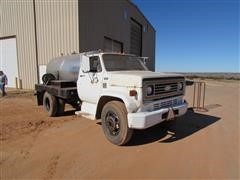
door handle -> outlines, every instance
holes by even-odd
[[[85,75],[80,75],[80,77],[85,77]]]

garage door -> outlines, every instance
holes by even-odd
[[[7,75],[8,79],[8,83],[7,87],[12,87],[16,88],[15,80],[16,76],[18,79],[18,72],[17,59],[16,42],[16,38],[11,38],[7,39],[0,39],[0,69]]]
[[[123,43],[112,39],[107,37],[104,37],[104,46],[103,50],[106,52],[121,52],[122,54],[123,50]]]
[[[142,56],[142,25],[135,20],[131,18],[130,36],[130,53],[133,54],[137,55],[138,56]]]

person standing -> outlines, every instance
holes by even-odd
[[[2,96],[3,96],[7,95],[5,89],[5,85],[7,85],[8,81],[7,76],[2,72],[4,71],[0,71],[0,88],[2,92]]]

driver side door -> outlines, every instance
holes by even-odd
[[[78,94],[81,100],[84,101],[91,103],[97,103],[101,92],[101,88],[102,80],[103,75],[102,68],[99,56],[95,56],[87,57],[89,56],[84,56],[82,57],[82,61],[83,63],[85,59],[85,62],[89,61],[88,67],[89,66],[90,67],[89,71],[85,72],[84,72],[82,68],[80,68],[79,76],[77,84],[78,88]],[[84,64],[80,65],[82,66],[83,65],[84,67]]]

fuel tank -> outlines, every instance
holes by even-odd
[[[81,58],[81,54],[75,54],[73,55],[63,56],[56,58],[52,59],[47,65],[47,67],[46,72],[51,74],[54,75],[56,80],[62,80],[77,81],[80,67]]]

